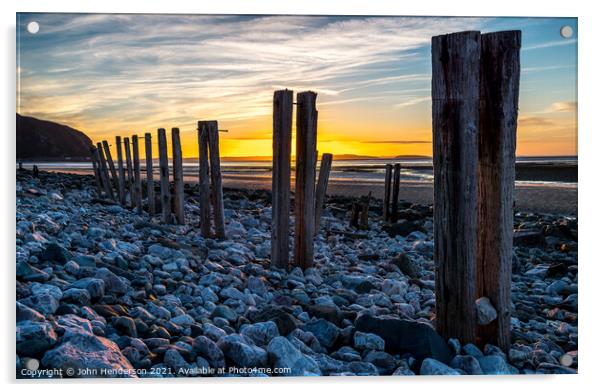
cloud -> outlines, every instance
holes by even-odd
[[[431,100],[431,96],[425,96],[421,97],[416,97],[410,98],[405,101],[398,103],[393,106],[396,108],[401,108],[415,105],[419,104],[423,102],[426,102]]]
[[[577,111],[577,102],[573,101],[565,101],[563,102],[556,102],[552,103],[549,107],[544,110],[544,112],[549,113],[554,113],[573,112],[573,113]]]
[[[572,45],[577,43],[577,39],[573,38],[574,39],[564,39],[560,40],[552,41],[536,44],[522,48],[523,51],[527,51],[539,49],[546,48],[561,46]]]

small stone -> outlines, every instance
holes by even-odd
[[[237,366],[244,367],[262,367],[267,365],[268,361],[268,353],[263,349],[253,345],[248,342],[240,335],[233,334],[221,338],[217,343],[218,346],[227,358]]]
[[[316,338],[317,338],[321,345],[327,348],[332,348],[339,334],[339,330],[334,324],[323,319],[318,319],[318,320],[310,322],[304,325],[303,328],[305,330],[313,333]]]
[[[62,264],[66,263],[68,261],[73,257],[71,253],[63,247],[55,243],[49,243],[42,253],[41,260],[46,261],[51,261],[58,262]]]
[[[21,301],[23,304],[31,308],[32,308],[46,316],[50,315],[55,313],[59,306],[59,301],[55,297],[50,294],[46,293],[41,294],[33,295],[22,300]]]
[[[115,294],[120,295],[127,293],[128,289],[127,285],[122,279],[106,268],[101,268],[97,270],[95,277],[100,279],[104,281],[105,285],[105,290]]]
[[[63,292],[62,301],[79,305],[86,305],[91,301],[91,297],[88,291],[84,289],[71,288]]]
[[[368,350],[373,350],[384,351],[385,347],[385,341],[379,336],[375,334],[371,333],[367,333],[356,331],[354,337],[354,346],[357,350],[361,351]]]
[[[476,304],[478,321],[479,325],[488,325],[498,317],[497,312],[487,297],[481,297],[476,300]]]
[[[94,300],[99,299],[103,297],[105,293],[105,283],[102,279],[94,278],[84,278],[76,281],[69,286],[70,288],[83,289],[87,290],[90,295],[90,298]]]
[[[238,318],[238,315],[232,309],[225,305],[218,305],[213,311],[211,315],[211,318],[221,317],[231,322],[235,322]]]
[[[195,322],[194,318],[187,314],[182,314],[171,319],[170,321],[175,324],[184,327],[188,327],[195,323]]]
[[[137,331],[136,324],[131,317],[123,316],[119,316],[114,321],[114,325],[117,330],[123,333],[127,336],[133,337],[137,337]]]
[[[490,375],[495,375],[512,374],[512,372],[508,365],[501,356],[497,355],[490,355],[477,358],[484,375],[485,374]]]
[[[17,323],[16,330],[16,344],[17,352],[19,355],[31,357],[38,357],[57,343],[57,335],[49,322],[43,321],[42,322],[25,320]]]
[[[478,360],[474,357],[467,355],[456,355],[450,363],[450,367],[462,370],[464,372],[469,375],[482,375],[483,373],[480,365]]]
[[[197,352],[199,354],[209,362],[212,367],[217,368],[221,368],[226,366],[225,361],[224,355],[220,348],[213,341],[208,338],[204,336],[199,336],[194,339],[193,343],[193,347]]]
[[[279,335],[279,332],[276,324],[272,321],[265,322],[261,322],[254,324],[247,324],[242,326],[240,330],[240,334],[248,338],[253,341],[256,345],[260,346],[264,346],[268,344],[272,339]]]
[[[314,359],[300,352],[297,348],[292,345],[290,341],[283,337],[279,336],[274,338],[268,345],[267,350],[269,358],[269,362],[272,367],[277,368],[289,369],[292,371],[282,374],[286,376],[298,376],[321,375],[320,368]]]
[[[422,363],[420,369],[420,375],[460,375],[461,373],[454,369],[435,359],[431,358],[426,358]]]

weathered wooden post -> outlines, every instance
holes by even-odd
[[[399,214],[398,207],[400,187],[400,173],[401,165],[395,162],[393,172],[393,177],[391,209],[389,216],[392,223],[396,223],[398,219]]]
[[[110,150],[108,142],[106,140],[102,140],[102,145],[104,150],[104,154],[106,158],[110,171],[114,188],[115,190],[119,190],[119,180],[113,159]]]
[[[120,136],[116,136],[116,147],[118,163],[119,185],[118,183],[119,189],[119,193],[120,203],[125,206],[126,202],[126,182],[125,171],[123,162],[122,147],[122,142]]]
[[[145,141],[146,173],[147,200],[148,206],[148,212],[151,216],[155,214],[155,203],[154,180],[153,166],[152,147],[152,138],[151,133],[145,133]]]
[[[360,218],[359,227],[362,229],[368,229],[369,227],[369,206],[372,193],[370,190],[368,194],[365,198],[362,198],[359,209],[360,209]]]
[[[313,264],[313,245],[315,226],[315,191],[317,126],[316,93],[310,91],[297,94],[296,168],[295,189],[295,237],[294,258],[295,264],[303,269],[311,268]]]
[[[140,168],[139,147],[138,136],[133,134],[132,139],[132,152],[133,158],[134,180],[134,194],[135,196],[137,213],[141,215],[143,211],[142,200],[142,195],[141,172]]]
[[[23,171],[23,163],[20,159],[18,162],[18,169],[19,171]]]
[[[160,183],[161,199],[162,219],[163,223],[171,223],[171,203],[169,177],[169,167],[165,129],[159,127],[158,132],[159,158],[160,170]]]
[[[172,160],[174,184],[175,217],[178,224],[185,224],[184,201],[184,190],[183,167],[182,151],[179,130],[179,128],[172,128]]]
[[[100,169],[102,181],[104,188],[106,196],[114,200],[114,194],[109,180],[109,176],[108,172],[107,163],[105,159],[102,146],[100,142],[97,145],[97,151],[99,155]]]
[[[434,260],[436,264],[436,315],[437,331],[446,338],[456,337],[463,342],[474,342],[476,331],[476,245],[477,161],[478,157],[477,136],[479,125],[479,81],[481,41],[479,32],[471,31],[432,37],[432,115],[434,182],[434,235],[435,243]]]
[[[384,188],[383,207],[383,219],[388,220],[390,215],[391,188],[392,175],[392,171],[393,167],[392,164],[386,164],[385,169],[385,184]]]
[[[477,233],[477,297],[487,297],[497,312],[497,318],[488,324],[479,326],[477,334],[481,343],[493,343],[507,351],[510,345],[511,281],[512,249],[513,241],[513,198],[515,175],[515,158],[520,66],[521,31],[505,31],[481,35],[481,94],[479,142]]]
[[[90,149],[92,165],[94,174],[98,197],[101,198],[102,196],[102,189],[103,187],[98,163],[99,157],[95,147],[90,145]]]
[[[333,156],[329,153],[324,153],[321,158],[320,167],[316,189],[316,194],[315,198],[316,202],[315,215],[315,233],[319,232],[320,228],[321,215],[324,203],[325,196],[326,194]]]
[[[225,222],[224,213],[223,194],[220,163],[219,142],[218,125],[217,121],[208,121],[207,125],[209,145],[211,178],[212,188],[212,194],[214,221],[215,238],[224,239],[225,237]]]
[[[130,206],[135,208],[136,204],[136,198],[134,184],[134,180],[133,165],[131,155],[130,140],[127,136],[124,139],[124,146],[126,162],[127,170],[127,189],[129,190],[130,198]]]
[[[198,121],[198,128],[199,161],[199,223],[201,234],[205,237],[211,237],[210,206],[210,192],[208,142],[209,144],[208,126],[207,121]]]
[[[287,268],[289,260],[290,203],[291,160],[292,117],[293,107],[293,92],[289,90],[282,90],[274,92],[273,105],[273,148],[272,171],[272,215],[271,238],[271,266],[279,268]]]

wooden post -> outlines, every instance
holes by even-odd
[[[476,244],[477,160],[478,156],[477,137],[479,126],[479,82],[481,41],[479,32],[472,31],[432,37],[432,110],[434,189],[434,239],[435,244],[434,259],[436,267],[436,322],[438,332],[445,338],[454,337],[465,343],[475,341],[476,325]]]
[[[110,150],[108,142],[105,140],[101,142],[104,150],[104,154],[106,158],[110,171],[114,188],[119,191],[119,180],[117,174],[117,173],[113,159]]]
[[[321,215],[323,206],[328,184],[329,176],[330,171],[333,157],[331,153],[326,153],[322,155],[322,156],[316,189],[316,193],[315,200],[316,198],[315,219],[315,229],[316,233],[319,232],[320,228]]]
[[[479,142],[477,233],[477,297],[487,297],[497,311],[498,318],[487,325],[478,327],[477,335],[481,344],[492,343],[507,351],[510,345],[511,331],[510,321],[511,307],[511,276],[513,233],[513,198],[515,175],[515,158],[520,66],[521,31],[506,31],[481,35],[481,94]]]
[[[172,160],[174,184],[174,189],[175,213],[177,224],[185,224],[184,201],[184,190],[183,167],[182,151],[179,130],[179,128],[172,128]]]
[[[296,168],[295,191],[295,239],[294,256],[295,264],[303,269],[311,268],[313,264],[313,244],[315,225],[315,190],[317,126],[316,93],[310,91],[297,94]]]
[[[33,165],[33,169],[32,167],[33,172],[33,176],[37,178],[39,175],[39,170],[37,165]]]
[[[95,181],[97,189],[97,193],[99,198],[102,198],[102,188],[103,188],[99,167],[98,160],[99,162],[99,156],[94,146],[90,146],[91,158]]]
[[[359,227],[363,229],[368,229],[369,227],[369,206],[372,193],[370,190],[368,194],[360,204],[360,222]]]
[[[358,202],[353,201],[351,206],[350,217],[350,221],[349,226],[351,227],[358,228],[359,226],[360,208],[361,210],[360,203]]]
[[[165,129],[161,128],[158,131],[159,159],[160,167],[160,183],[161,199],[162,219],[163,223],[171,223],[171,203],[169,177],[169,167]]]
[[[137,213],[141,215],[143,211],[142,200],[142,195],[141,172],[140,168],[139,147],[138,136],[133,134],[132,139],[132,152],[133,158],[134,180],[134,192],[136,204]]]
[[[116,147],[118,163],[119,185],[118,183],[119,188],[119,192],[120,202],[122,205],[126,205],[126,182],[125,171],[123,162],[122,147],[122,142],[120,136],[116,136]]]
[[[148,207],[148,212],[151,216],[155,214],[155,203],[154,180],[153,168],[152,145],[152,138],[151,133],[145,133],[145,140],[146,172],[147,199]]]
[[[107,167],[107,163],[103,152],[103,148],[100,142],[97,145],[97,151],[99,155],[100,169],[102,181],[106,196],[114,200],[114,196],[109,179],[109,176]]]
[[[130,196],[130,206],[135,208],[136,204],[136,198],[134,184],[134,177],[132,159],[131,157],[130,140],[127,136],[124,139],[124,145],[126,161],[127,171],[127,188],[129,192]]]
[[[218,125],[217,121],[208,121],[207,125],[209,145],[211,178],[212,188],[212,196],[214,220],[214,228],[216,238],[223,239],[225,238],[225,222],[224,213],[223,194],[220,163],[219,142]]]
[[[18,169],[19,171],[23,171],[23,162],[19,160],[18,163]]]
[[[385,182],[383,202],[383,219],[388,220],[390,215],[391,188],[392,174],[392,168],[393,168],[392,164],[386,164],[385,171]]]
[[[289,260],[290,205],[291,159],[292,120],[293,104],[293,92],[289,90],[282,90],[274,92],[273,105],[273,139],[272,180],[272,215],[271,238],[271,266],[279,268],[287,268]]]
[[[399,214],[398,209],[399,196],[400,186],[400,172],[401,166],[399,163],[395,163],[393,173],[392,198],[391,204],[390,219],[391,223],[396,223],[398,219]]]
[[[199,224],[202,236],[204,237],[211,237],[210,209],[211,198],[210,193],[209,164],[208,145],[209,141],[207,121],[198,121],[199,167]]]

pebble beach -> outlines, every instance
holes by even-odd
[[[349,209],[354,195],[327,196],[320,229],[315,238],[314,268],[282,270],[270,268],[271,196],[268,190],[225,187],[224,196],[227,240],[201,237],[198,227],[198,191],[194,183],[186,183],[186,225],[161,224],[159,219],[97,197],[93,176],[41,171],[37,178],[27,169],[16,174],[16,373],[18,378],[101,377],[186,377],[359,376],[553,374],[577,373],[578,365],[578,226],[575,210],[541,210],[516,208],[512,276],[512,345],[507,352],[489,344],[482,347],[440,337],[435,330],[435,265],[433,259],[432,207],[426,202],[402,198],[399,221],[392,225],[382,221],[382,201],[372,198],[367,229],[349,228]],[[496,316],[486,304],[478,304],[479,318],[488,319]]]

